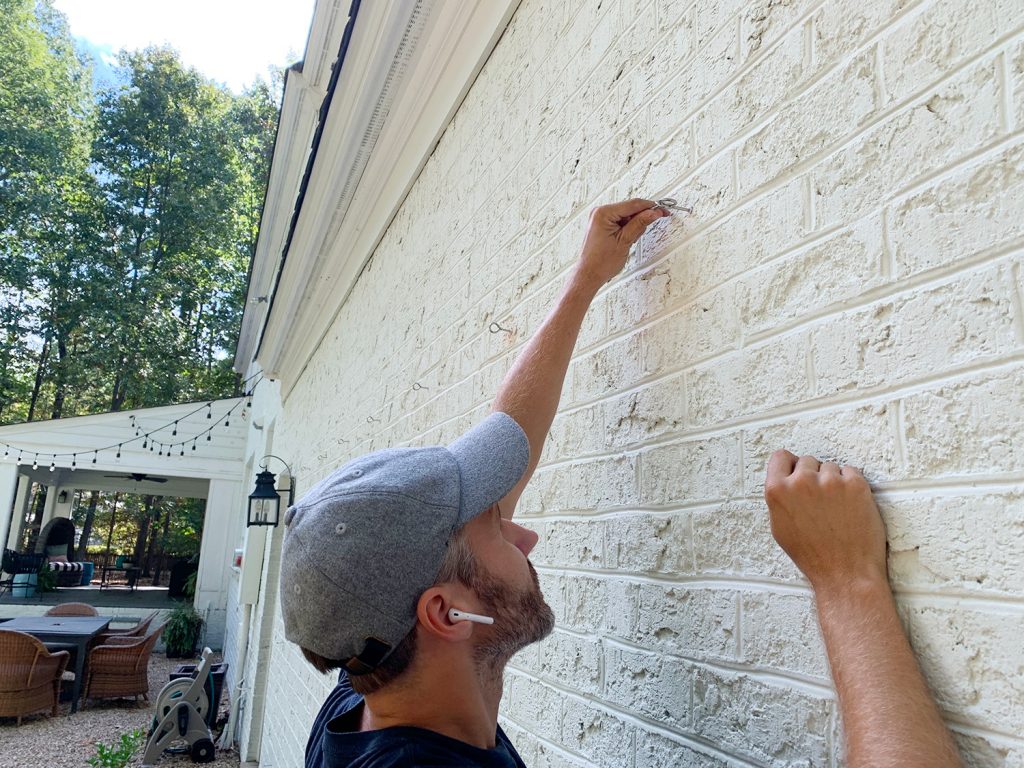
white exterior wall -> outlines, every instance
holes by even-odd
[[[770,538],[761,492],[766,457],[777,445],[862,466],[878,491],[892,549],[891,572],[914,647],[971,766],[1022,766],[1024,755],[1024,297],[1024,14],[1019,0],[960,2],[785,0],[552,2],[524,0],[318,351],[282,405],[274,451],[291,459],[302,491],[354,455],[390,445],[445,442],[482,417],[515,353],[548,311],[578,251],[591,206],[632,196],[674,196],[697,207],[693,216],[660,222],[594,304],[582,333],[546,454],[517,514],[543,535],[534,557],[559,625],[552,638],[520,655],[508,675],[503,720],[530,765],[836,765],[842,762],[837,708],[807,586]],[[261,766],[300,766],[310,723],[334,680],[318,676],[285,639],[275,604]],[[488,333],[492,319],[512,333]]]

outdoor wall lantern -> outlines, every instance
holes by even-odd
[[[58,496],[58,503],[62,504],[66,503],[68,498],[68,494],[66,490],[61,490]]]
[[[276,459],[282,463],[288,471],[289,487],[284,490],[288,493],[287,505],[291,506],[294,501],[294,482],[290,468],[286,462],[274,455],[268,455],[263,457],[260,464],[261,469],[256,478],[256,486],[249,499],[247,526],[262,525],[275,527],[279,524],[281,497],[276,487],[276,480],[275,475],[267,470],[266,459]]]

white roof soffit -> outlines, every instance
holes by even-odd
[[[350,11],[351,0],[319,1],[315,7],[304,59],[286,71],[283,95],[256,251],[253,261],[234,364],[235,370],[247,375],[266,317],[289,227],[322,105]]]
[[[359,10],[291,240],[273,296],[260,306],[262,316],[271,311],[255,350],[257,361],[270,378],[281,380],[283,396],[288,393],[326,333],[362,270],[507,24],[520,0],[465,0],[457,3],[444,0],[364,0]],[[268,200],[256,256],[272,263],[254,264],[253,276],[276,273],[294,206],[282,204],[296,188],[304,168],[272,169]],[[240,344],[235,366],[248,364],[249,339]],[[242,331],[256,327],[252,302],[247,308]],[[287,190],[274,189],[275,178],[288,185]],[[317,34],[315,18],[310,40]]]

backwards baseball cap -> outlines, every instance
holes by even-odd
[[[352,674],[371,672],[416,625],[416,604],[422,592],[434,584],[453,532],[504,497],[522,477],[530,458],[527,435],[512,417],[497,411],[448,446],[383,449],[350,461],[312,488],[286,512],[280,581],[285,638],[328,659],[341,660]]]

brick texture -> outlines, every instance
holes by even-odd
[[[629,195],[674,196],[696,208],[692,215],[659,222],[634,249],[624,273],[602,290],[584,327],[547,450],[518,514],[543,537],[534,559],[559,626],[549,640],[520,654],[509,669],[502,721],[532,766],[842,766],[841,724],[808,586],[771,539],[761,495],[766,457],[778,445],[861,466],[877,490],[891,541],[891,571],[901,612],[928,679],[971,767],[1024,766],[1024,284],[1024,14],[1019,0],[696,0],[524,0],[280,414],[274,452],[293,457],[300,487],[308,487],[350,457],[376,448],[449,441],[485,413],[502,375],[549,307],[578,251],[591,207]],[[260,658],[270,658],[261,765],[299,766],[309,726],[332,681],[313,672],[284,638],[276,604]],[[511,331],[489,334],[492,319]]]

